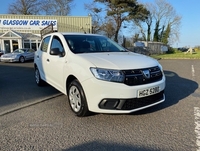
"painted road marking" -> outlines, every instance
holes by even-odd
[[[192,66],[192,74],[193,78],[195,76],[195,72],[193,64]]]
[[[194,107],[194,111],[195,121],[195,131],[196,137],[197,151],[200,151],[200,108],[198,107]]]

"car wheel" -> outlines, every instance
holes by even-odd
[[[35,68],[35,80],[37,85],[40,86],[44,85],[44,81],[41,79],[40,74],[38,68]]]
[[[72,110],[77,116],[81,117],[89,115],[89,113],[90,113],[88,109],[87,102],[83,89],[81,85],[78,81],[79,80],[75,80],[71,82],[68,88],[68,98],[70,106]]]
[[[22,55],[19,59],[19,62],[24,63],[25,61],[25,59]]]

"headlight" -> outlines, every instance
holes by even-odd
[[[158,66],[163,73],[163,69],[162,66],[158,63]]]
[[[11,58],[13,58],[13,59],[18,57],[16,56],[18,55],[12,55]]]
[[[122,71],[116,70],[107,69],[95,68],[90,68],[90,69],[92,73],[97,79],[101,80],[114,82],[118,82],[122,83],[124,81],[125,77]]]
[[[163,75],[164,75],[163,67],[158,63],[158,67],[159,67]]]

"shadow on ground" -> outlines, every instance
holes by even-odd
[[[63,150],[64,151],[84,151],[82,150],[89,151],[159,151],[160,149],[154,150],[156,149],[146,148],[143,146],[126,145],[119,144],[115,143],[102,142],[98,141],[94,141],[92,142],[86,143],[81,145],[75,146],[71,148]],[[164,150],[162,149],[164,151],[166,150]]]
[[[166,99],[165,102],[162,103],[158,105],[148,108],[147,109],[132,113],[133,114],[143,114],[157,111],[171,106],[178,103],[178,102],[191,95],[198,89],[198,83],[195,82],[190,79],[188,79],[181,77],[176,73],[171,71],[164,71],[164,73],[166,77],[166,82],[165,95]]]
[[[0,62],[0,85],[1,83],[0,90],[0,112],[2,112],[8,109],[19,106],[20,105],[30,103],[33,101],[51,96],[57,94],[61,93],[49,85],[45,85],[44,87],[38,87],[35,82],[33,63],[34,62],[18,63],[6,63]]]

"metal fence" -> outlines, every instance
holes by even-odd
[[[149,50],[151,54],[159,54],[163,53],[162,48],[163,46],[167,46],[160,42],[147,42],[147,45],[146,46],[148,50]]]
[[[137,42],[137,44],[135,43],[134,47],[127,47],[129,50],[137,53],[148,55],[157,54],[161,54],[165,53],[168,49],[168,46],[160,42],[153,42],[139,41],[141,42]]]

